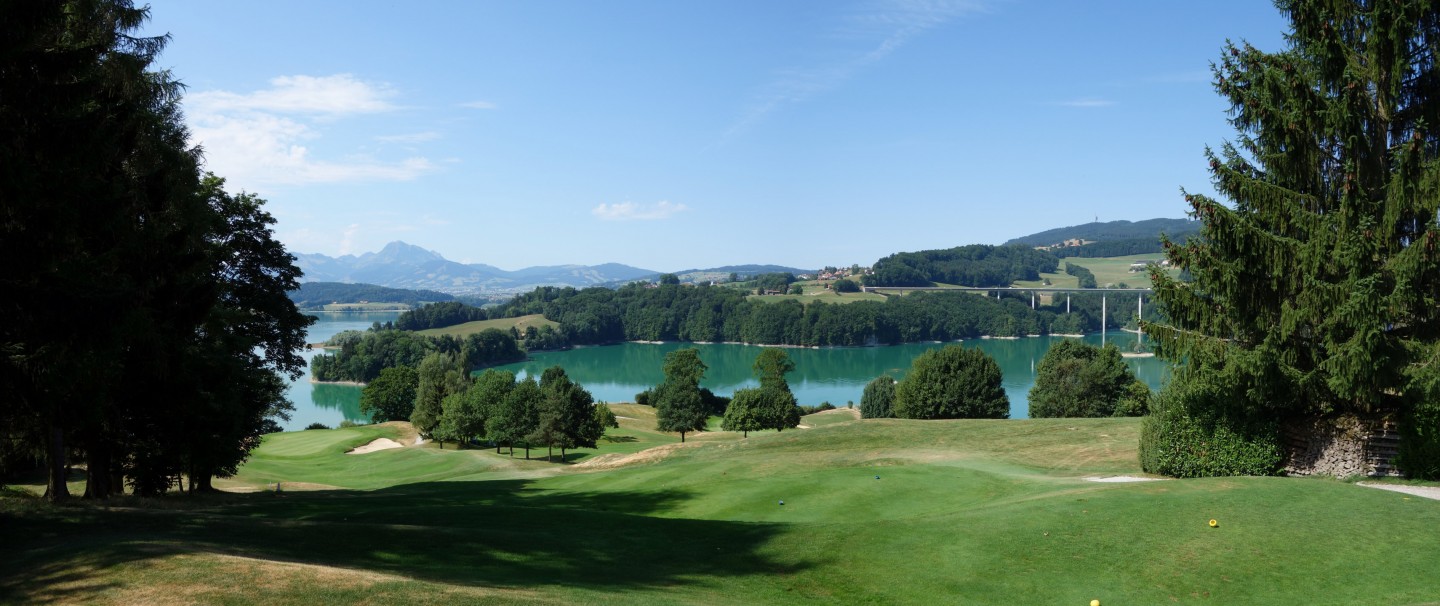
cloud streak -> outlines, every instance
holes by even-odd
[[[722,143],[752,128],[770,115],[836,88],[862,70],[880,62],[915,38],[966,15],[986,11],[985,4],[978,0],[884,0],[870,3],[845,15],[830,37],[854,41],[859,49],[829,52],[835,59],[780,70],[722,135]]]
[[[187,105],[191,110],[208,113],[250,111],[290,114],[294,113],[338,115],[385,112],[396,108],[386,100],[396,94],[387,85],[366,83],[349,74],[340,74],[325,77],[300,76],[282,76],[270,80],[270,88],[249,93],[237,93],[226,91],[204,91],[187,96]]]
[[[347,73],[330,76],[283,76],[271,79],[269,88],[250,92],[202,91],[189,95],[185,102],[193,143],[204,148],[207,168],[243,187],[263,191],[265,186],[364,181],[407,181],[435,170],[435,164],[422,156],[385,160],[358,154],[336,159],[318,158],[305,143],[319,140],[337,127],[337,121],[350,116],[390,112],[399,109],[389,100],[396,95],[388,85],[362,81]],[[373,137],[381,141],[416,143],[438,138],[438,132]]]
[[[660,201],[655,204],[646,206],[630,201],[612,204],[602,203],[591,210],[591,214],[603,220],[612,221],[651,220],[659,220],[666,219],[678,213],[690,210],[685,204],[675,204],[668,201]]]

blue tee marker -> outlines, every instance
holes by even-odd
[[[784,505],[784,501],[782,500],[780,500],[779,503],[780,506],[782,506]]]

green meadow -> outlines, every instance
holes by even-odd
[[[52,507],[13,489],[0,500],[0,534],[8,553],[0,562],[0,603],[149,603],[308,604],[328,602],[468,604],[1090,604],[1230,603],[1237,604],[1410,604],[1439,602],[1440,502],[1330,480],[1250,477],[1101,484],[1084,478],[1135,473],[1139,419],[977,420],[936,421],[858,420],[850,409],[805,416],[806,429],[750,433],[707,432],[686,438],[653,432],[653,410],[624,403],[613,407],[622,424],[597,449],[572,452],[566,464],[545,462],[543,450],[502,452],[421,445],[354,455],[345,451],[382,437],[413,443],[408,425],[396,424],[269,435],[223,494]]]
[[[532,326],[536,328],[547,325],[558,329],[560,323],[548,320],[538,313],[524,316],[509,318],[500,318],[488,320],[474,321],[446,327],[417,331],[420,335],[431,336],[439,336],[448,335],[458,337],[463,337],[481,332],[487,329],[495,329],[506,331],[514,328],[522,332],[528,327]]]

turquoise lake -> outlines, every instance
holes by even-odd
[[[582,347],[566,351],[533,353],[528,361],[501,366],[522,376],[538,373],[557,364],[602,402],[632,402],[635,394],[660,382],[664,354],[685,347],[697,347],[708,369],[702,384],[719,395],[728,396],[738,389],[758,385],[751,375],[751,366],[762,347],[745,345],[668,343],[664,344],[627,343],[614,345]],[[816,405],[826,401],[840,408],[859,400],[865,383],[883,374],[902,379],[914,357],[926,350],[946,346],[940,342],[865,348],[786,348],[797,369],[787,378],[800,404]],[[1003,384],[1011,402],[1011,419],[1028,417],[1027,394],[1034,382],[1036,365],[1052,343],[1068,337],[1031,337],[1018,339],[974,339],[959,344],[980,349],[996,359],[1003,372]],[[281,424],[288,430],[301,429],[315,421],[333,427],[343,420],[366,422],[358,407],[360,386],[310,383],[308,375],[291,384],[288,394],[296,408],[290,422]],[[307,342],[316,343],[344,330],[369,328],[374,321],[394,320],[397,312],[371,312],[367,313],[320,313],[318,322],[311,327]],[[1170,364],[1154,357],[1130,357],[1125,360],[1139,378],[1156,390],[1169,375]],[[1130,332],[1082,337],[1089,344],[1114,343],[1124,351],[1135,351],[1138,337]],[[305,352],[307,361],[317,352]]]

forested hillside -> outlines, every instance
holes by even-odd
[[[396,326],[434,326],[438,317],[472,320],[540,314],[560,324],[560,336],[570,345],[639,341],[736,342],[815,346],[857,346],[996,336],[1099,331],[1102,293],[1078,293],[1070,296],[1071,313],[1066,313],[1066,298],[1059,297],[1032,310],[1028,291],[1003,292],[1000,299],[962,292],[930,292],[891,297],[884,301],[861,301],[845,304],[815,302],[804,304],[794,300],[767,302],[748,298],[745,292],[733,288],[666,284],[656,287],[633,285],[614,290],[601,288],[540,288],[492,309],[467,308],[448,303],[408,312],[395,322]],[[1134,324],[1135,293],[1110,293],[1107,323],[1111,330]]]
[[[430,290],[416,290],[392,288],[370,284],[357,284],[333,282],[305,282],[298,288],[287,293],[290,299],[300,308],[306,310],[319,309],[328,304],[337,303],[401,303],[417,308],[421,303],[452,301],[456,298],[452,295]]]
[[[936,283],[974,287],[1007,286],[1018,280],[1038,280],[1040,273],[1054,272],[1058,266],[1058,259],[1054,255],[1025,246],[1009,246],[970,245],[947,249],[897,253],[881,259],[873,265],[873,274],[864,277],[865,286],[930,286]]]
[[[1004,245],[1049,246],[1071,239],[1076,239],[1095,242],[1104,242],[1124,240],[1145,239],[1158,241],[1159,234],[1164,233],[1176,240],[1183,240],[1185,236],[1198,233],[1201,223],[1187,219],[1158,218],[1133,222],[1125,220],[1106,222],[1096,222],[1047,230],[1007,241]],[[1126,253],[1083,255],[1081,256],[1117,256],[1127,254],[1149,253],[1153,251],[1138,251]]]

